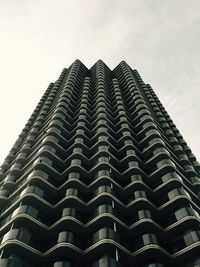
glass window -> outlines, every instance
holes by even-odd
[[[98,170],[97,177],[104,176],[109,176],[110,178],[110,171],[108,170],[100,170],[99,172]]]
[[[160,263],[151,263],[147,265],[144,266],[147,267],[164,267],[164,265]]]
[[[71,159],[71,165],[81,165],[81,160],[77,159],[73,159],[72,161]]]
[[[121,117],[120,118],[120,122],[124,122],[122,121],[127,122],[127,118],[123,116]]]
[[[76,134],[84,134],[84,130],[82,129],[77,129],[76,132]]]
[[[193,176],[195,177],[191,177],[190,179],[191,183],[194,183],[192,184],[196,183],[200,183],[200,181],[199,177]]]
[[[106,118],[106,114],[104,113],[98,113],[97,118]]]
[[[83,127],[85,126],[85,122],[78,122],[78,124],[76,125]]]
[[[130,161],[128,164],[129,169],[131,167],[138,167],[139,166],[138,162],[134,161]]]
[[[73,245],[74,240],[74,236],[73,232],[69,231],[62,231],[64,232],[60,232],[59,235],[58,239],[58,243],[63,242],[72,243]]]
[[[108,139],[108,137],[106,136],[100,135],[102,136],[99,136],[98,140],[101,141],[107,141]]]
[[[86,116],[84,115],[79,115],[79,119],[83,119],[86,120]]]
[[[71,172],[73,173],[69,173],[69,179],[68,177],[69,181],[71,179],[80,179],[80,173],[76,172]]]
[[[153,129],[151,129],[146,132],[146,136],[148,136],[152,134],[160,135],[157,130]],[[156,148],[156,150],[157,150],[157,149]]]
[[[7,234],[5,234],[2,240],[2,244],[3,243],[8,240],[15,239],[17,239],[27,244],[29,244],[31,238],[31,234],[27,229],[23,228],[18,228],[20,229],[14,229],[10,230]]]
[[[101,151],[103,150],[108,151],[108,146],[104,145],[102,145],[98,147],[98,150]]]
[[[157,163],[157,167],[159,168],[163,166],[163,165],[167,165],[167,164],[175,166],[173,162],[169,159],[164,159],[162,160]]]
[[[127,123],[123,123],[122,125],[121,123],[121,128],[124,129],[125,128],[129,128],[129,125]]]
[[[144,210],[146,209],[138,211],[138,215],[139,219],[143,219],[147,218],[151,219],[152,218],[151,213],[149,210]]]
[[[140,181],[142,181],[142,179],[141,175],[131,175],[131,182]]]
[[[83,103],[82,101],[81,106],[83,108],[87,108],[87,103]]]
[[[83,113],[87,113],[87,110],[85,108],[81,108],[79,112],[80,113],[85,114]]]
[[[3,197],[8,197],[10,193],[10,191],[8,190],[3,189],[5,190],[0,190],[0,198]]]
[[[48,179],[48,174],[43,171],[39,170],[34,170],[28,175],[27,179],[31,179],[33,176],[38,176],[45,179]]]
[[[137,191],[135,191],[134,194],[135,199],[143,197],[144,198],[146,198],[146,195],[145,191],[139,190]]]
[[[168,191],[168,195],[169,199],[171,199],[175,197],[180,195],[184,195],[184,193],[183,188],[176,188],[174,189],[169,192]]]
[[[106,254],[107,255],[104,255],[96,262],[91,266],[93,267],[115,267],[119,266],[116,261],[115,259],[110,256]]]
[[[97,125],[104,124],[106,124],[108,122],[104,119],[100,119],[97,123]]]
[[[124,143],[126,145],[131,145],[129,144],[133,145],[133,141],[131,140],[125,140]]]
[[[111,187],[106,185],[104,186],[97,187],[99,188],[96,190],[96,193],[97,195],[101,193],[108,192],[106,193],[111,193]]]
[[[42,142],[43,143],[47,142],[48,141],[54,142],[55,143],[59,143],[59,142],[58,138],[57,138],[53,136],[52,136],[48,135],[50,136],[45,137]]]
[[[124,131],[122,132],[123,136],[131,136],[131,133],[128,131]]]
[[[97,133],[101,133],[104,132],[104,134],[107,130],[107,128],[105,127],[100,127],[97,129]]]
[[[43,190],[38,187],[34,186],[29,186],[23,190],[20,195],[21,196],[28,193],[33,193],[39,196],[39,197],[43,197],[44,192],[43,191]]]
[[[200,231],[190,231],[190,232],[184,235],[184,238],[183,236],[186,246],[188,246],[194,243],[199,241],[200,239]]]
[[[97,112],[105,112],[106,111],[105,107],[99,107],[97,110]]]
[[[158,244],[157,238],[155,234],[150,233],[150,235],[148,232],[146,235],[145,233],[142,237],[144,245],[154,244]]]
[[[109,158],[107,157],[99,157],[98,159],[98,163],[107,162],[109,162]]]
[[[148,122],[143,125],[143,129],[147,129],[146,128],[151,126],[151,127],[155,128],[155,127],[154,123],[150,122]],[[152,143],[153,144],[155,141]],[[159,138],[158,140],[160,140]]]
[[[158,148],[157,148],[153,151],[153,155],[157,155],[159,153],[165,153],[169,154],[169,153],[164,147],[160,148],[162,147]]]
[[[83,138],[75,138],[75,143],[83,143]]]
[[[72,264],[70,262],[66,261],[57,261],[59,262],[55,262],[53,266],[54,267],[72,267]]]
[[[17,178],[16,179],[16,175],[12,175],[8,174],[4,180],[3,184],[4,182],[4,184],[12,182],[10,183],[14,183],[15,182]]]
[[[33,165],[37,164],[38,163],[45,163],[51,166],[53,162],[49,159],[46,157],[40,157],[36,159],[33,163]]]
[[[103,213],[108,213],[112,214],[113,213],[113,209],[111,205],[106,204],[102,204],[104,205],[101,205],[97,208],[95,213],[97,214],[95,215],[99,215]]]
[[[177,220],[179,220],[187,216],[192,215],[193,215],[193,213],[191,207],[184,207],[182,208],[181,208],[175,211],[175,215]]]
[[[76,209],[74,208],[68,207],[63,209],[62,217],[66,216],[70,216],[75,217],[76,215]]]
[[[73,149],[73,153],[82,153],[82,148],[78,147],[77,147]]]
[[[78,189],[72,188],[68,188],[66,191],[66,196],[78,196]]]
[[[150,115],[143,115],[140,119],[141,122],[145,120],[151,120],[152,122],[152,119]]]
[[[24,205],[23,205],[19,207],[12,213],[12,217],[13,217],[19,214],[27,214],[35,218],[37,218],[38,212],[39,211],[35,208],[30,206]]]
[[[135,155],[136,154],[134,150],[132,149],[130,149],[126,151],[126,155]]]
[[[115,236],[114,231],[113,229],[106,227],[105,227],[101,229],[94,234],[93,241],[95,243],[99,241],[99,240],[106,239],[114,239]]]

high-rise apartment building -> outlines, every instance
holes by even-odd
[[[100,60],[89,70],[80,61],[76,60],[68,69],[64,69],[56,82],[50,84],[1,167],[0,202],[0,267],[7,267],[130,267],[200,267],[200,167],[194,156],[150,86],[144,83],[137,71],[132,69],[123,61],[112,71]]]

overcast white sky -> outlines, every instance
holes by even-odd
[[[53,0],[0,0],[0,121],[1,125],[0,136],[0,163],[2,163],[48,85],[51,81],[55,81],[64,67],[67,67],[78,57],[87,67],[91,67],[100,57],[112,69],[122,60],[125,60],[133,68],[137,69],[146,83],[150,83],[195,155],[200,159],[200,107],[199,103],[200,99],[200,0],[194,0],[129,0]]]

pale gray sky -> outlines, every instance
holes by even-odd
[[[48,85],[51,81],[55,81],[64,67],[68,67],[77,57],[89,68],[100,58],[112,69],[123,59],[133,68],[137,68],[146,83],[150,83],[195,155],[200,159],[200,107],[199,103],[200,95],[200,0],[194,0],[113,0],[17,0],[0,0],[0,7],[0,121],[1,125],[0,138],[0,164],[8,153]]]

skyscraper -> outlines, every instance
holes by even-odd
[[[112,71],[100,60],[89,70],[80,61],[76,60],[68,69],[64,69],[56,82],[50,84],[1,167],[0,211],[0,267],[30,267],[34,266],[51,267],[157,267],[169,266],[200,267],[200,166],[196,159],[150,86],[144,83],[137,71],[131,69],[124,60]]]

